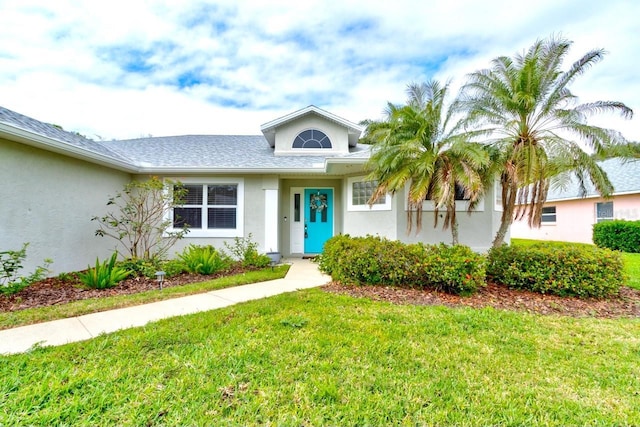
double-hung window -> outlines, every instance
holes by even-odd
[[[609,221],[614,219],[614,208],[612,200],[611,202],[600,202],[596,203],[596,222]]]
[[[556,222],[556,206],[547,206],[542,208],[541,217],[541,223],[544,224],[555,224]]]
[[[184,202],[182,206],[174,208],[172,214],[172,223],[175,230],[186,225],[190,230],[186,237],[233,237],[242,235],[243,211],[243,185],[241,181],[234,180],[226,182],[193,183],[189,182],[181,184],[185,190]]]

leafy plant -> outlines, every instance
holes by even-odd
[[[173,244],[178,240],[184,237],[189,230],[185,227],[179,230],[169,231],[172,226],[172,221],[165,216],[166,210],[181,206],[186,192],[183,186],[178,183],[170,181],[163,182],[160,178],[154,176],[145,181],[134,181],[125,185],[123,191],[109,198],[107,205],[114,206],[116,210],[100,217],[96,216],[91,219],[99,223],[99,227],[94,234],[101,236],[108,236],[117,240],[124,249],[127,258],[149,260],[155,258],[162,259]]]
[[[27,256],[26,251],[29,243],[24,243],[20,250],[10,250],[0,252],[0,293],[8,295],[14,294],[18,292],[31,284],[44,278],[48,272],[48,267],[53,261],[49,259],[44,259],[44,265],[36,267],[34,272],[27,276],[20,276],[20,272],[23,268],[23,264]]]
[[[212,245],[204,246],[199,246],[191,244],[180,254],[178,256],[187,271],[191,273],[207,275],[216,273],[229,267],[231,263],[231,261],[227,255],[218,251]]]
[[[114,286],[129,275],[131,275],[129,271],[119,267],[116,264],[117,253],[114,253],[108,261],[101,263],[97,257],[96,264],[94,268],[89,267],[87,271],[78,275],[81,282],[88,287],[95,289],[103,289],[110,288]]]
[[[252,235],[251,233],[246,237],[241,238],[239,237],[234,238],[233,246],[227,242],[224,242],[224,246],[231,254],[234,260],[238,261],[245,267],[255,267],[262,268],[270,265],[271,260],[267,255],[259,253],[257,249],[258,245],[257,243],[252,241]]]
[[[613,221],[604,221],[593,225],[593,243],[599,247],[631,253],[640,253],[640,221],[633,221],[615,220]]]
[[[325,244],[323,253],[319,259],[319,266],[322,271],[331,275],[333,279],[347,283],[366,284],[381,284],[398,286],[428,288],[456,294],[469,294],[474,292],[485,283],[485,260],[483,256],[474,252],[468,247],[459,245],[449,246],[444,244],[438,245],[408,244],[372,236],[362,237],[351,237],[346,234],[329,239]]]
[[[625,279],[623,262],[620,254],[610,250],[571,244],[551,245],[541,243],[524,246],[503,246],[491,249],[488,256],[487,274],[497,282],[513,288],[564,296],[593,297],[606,297],[618,292]]]

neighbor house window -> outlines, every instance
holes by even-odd
[[[323,132],[319,130],[315,129],[310,129],[302,132],[297,135],[293,143],[292,148],[313,149],[328,149],[332,148],[331,142],[327,135]]]
[[[348,181],[348,210],[353,211],[380,210],[391,210],[391,196],[387,194],[379,198],[369,207],[369,201],[375,192],[378,185],[377,181],[368,181],[361,177],[351,178]]]
[[[556,223],[556,206],[549,206],[547,207],[543,207],[542,209],[541,218],[541,222],[544,224],[549,224]]]
[[[174,208],[172,214],[173,229],[181,228],[186,225],[190,231],[186,236],[191,237],[234,237],[242,234],[243,210],[243,183],[236,181],[231,182],[189,183],[183,183],[186,193],[183,206]]]
[[[614,219],[614,213],[613,202],[597,202],[596,205],[596,222],[609,221]]]

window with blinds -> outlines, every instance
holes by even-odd
[[[182,186],[186,189],[185,203],[182,207],[174,208],[173,219],[173,228],[181,228],[185,225],[191,229],[235,229],[237,225],[238,193],[238,184],[187,184]]]

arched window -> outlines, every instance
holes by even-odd
[[[333,147],[330,140],[325,133],[319,130],[315,129],[310,129],[302,132],[295,137],[292,148],[317,149],[329,149]]]

